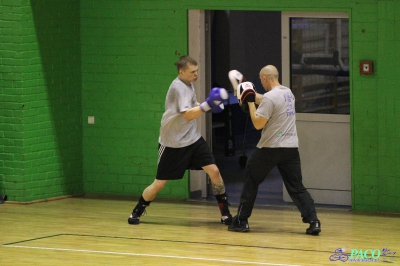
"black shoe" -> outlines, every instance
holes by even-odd
[[[227,195],[225,194],[223,195],[217,195],[216,198],[217,199],[221,215],[221,223],[226,225],[230,225],[232,221],[232,216],[230,213],[229,209],[229,205],[230,205],[227,199]]]
[[[234,216],[231,223],[228,228],[229,231],[240,232],[249,232],[250,230],[248,222],[248,220],[246,219],[239,221],[238,217],[236,216]]]
[[[308,229],[306,229],[306,234],[317,235],[321,232],[321,224],[319,220],[315,220],[317,221],[312,221],[311,220],[310,225]]]
[[[0,204],[2,204],[7,200],[7,196],[5,195],[0,195]]]
[[[223,215],[221,218],[221,223],[226,225],[230,225],[232,222],[232,215],[230,214],[226,214],[228,215]]]
[[[141,197],[139,201],[133,210],[129,218],[128,219],[128,223],[131,224],[138,224],[140,223],[139,219],[142,215],[146,214],[146,207],[148,207],[150,205],[151,201],[145,201],[143,197]]]
[[[138,224],[140,223],[138,214],[135,212],[133,212],[128,219],[128,223],[131,224]]]

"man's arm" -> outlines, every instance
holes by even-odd
[[[257,105],[261,105],[260,104],[262,100],[263,94],[257,93],[256,94],[255,98],[255,102]]]
[[[182,113],[183,118],[187,121],[190,121],[195,119],[202,115],[205,112],[200,108],[199,104],[198,106],[193,107]]]
[[[254,126],[257,130],[262,130],[267,123],[268,121],[269,120],[265,118],[260,116],[256,115],[256,110],[257,110],[254,102],[249,102],[248,104],[249,108],[249,112]]]

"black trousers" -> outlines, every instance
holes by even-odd
[[[281,174],[284,184],[291,198],[301,214],[304,223],[308,223],[317,219],[314,202],[311,196],[302,183],[302,178],[300,157],[298,148],[262,148],[256,150],[250,157],[247,162],[245,170],[245,180],[241,195],[240,202],[238,209],[238,217],[240,220],[249,218],[252,212],[258,191],[259,185],[263,182],[270,171],[276,166]]]

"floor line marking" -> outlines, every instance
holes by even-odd
[[[55,237],[62,236],[66,234],[53,234],[55,235],[51,235],[39,237],[28,239],[12,242],[8,243],[0,244],[0,246],[2,245],[6,246],[7,245],[19,244],[29,242],[31,242],[44,239]]]
[[[293,248],[277,247],[267,246],[245,245],[241,245],[229,243],[219,243],[188,241],[182,240],[160,239],[153,238],[131,237],[117,236],[95,235],[86,234],[66,233],[57,234],[40,237],[7,243],[0,244],[1,245],[5,246],[31,242],[48,238],[57,237],[67,236],[86,237],[101,238],[118,239],[133,240],[148,241],[163,242],[178,243],[191,244],[208,245],[225,246],[234,247],[249,248],[270,249],[290,251],[312,252],[327,253],[332,254],[332,251],[318,250],[303,249]]]
[[[104,238],[108,238],[112,239],[113,238],[131,240],[149,241],[160,242],[180,243],[189,244],[193,244],[208,245],[236,247],[247,248],[271,249],[283,250],[288,251],[315,252],[326,253],[332,254],[332,251],[317,250],[305,249],[294,248],[278,247],[267,246],[247,245],[241,245],[230,243],[222,243],[204,242],[190,241],[184,240],[162,239],[151,238],[135,237],[112,236],[81,234],[68,233],[64,234],[60,234],[60,236],[79,236],[83,237]]]
[[[124,252],[102,251],[91,250],[75,249],[57,248],[41,247],[29,246],[7,245],[0,245],[0,247],[14,248],[31,249],[45,250],[62,251],[72,252],[91,253],[118,255],[138,256],[145,257],[157,257],[161,258],[182,259],[202,261],[209,261],[229,263],[244,264],[262,265],[279,266],[300,266],[302,265],[286,264],[273,263],[263,262],[255,262],[247,261],[233,260],[221,259],[203,258],[195,257],[175,256],[171,255],[151,254],[132,253],[128,252]]]

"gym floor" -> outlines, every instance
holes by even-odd
[[[138,199],[123,200],[75,197],[23,205],[9,202],[0,205],[0,266],[36,265],[48,266],[61,265],[187,265],[264,265],[287,266],[331,265],[347,261],[373,257],[376,265],[384,265],[388,262],[399,263],[400,240],[399,215],[394,215],[321,208],[318,209],[322,225],[322,231],[319,236],[305,235],[307,224],[302,223],[299,212],[291,206],[256,206],[249,221],[250,232],[246,233],[229,232],[227,226],[220,223],[220,216],[217,204],[213,202],[192,202],[184,200],[174,200],[158,199],[149,206],[139,225],[128,225],[127,219]],[[232,208],[238,207],[232,203]]]

